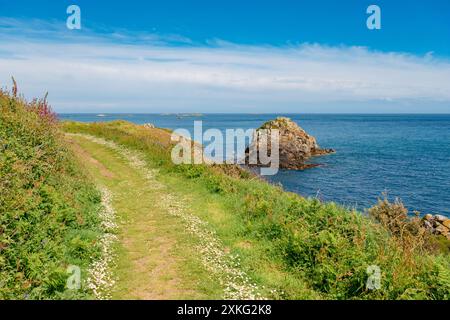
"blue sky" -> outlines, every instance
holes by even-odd
[[[15,75],[27,95],[37,95],[48,90],[54,107],[62,112],[151,112],[176,111],[225,112],[450,112],[450,89],[445,82],[450,82],[450,0],[417,1],[389,0],[302,1],[298,0],[240,0],[140,1],[72,0],[8,1],[0,0],[0,71],[1,86],[8,85],[10,75]],[[66,9],[72,3],[81,7],[83,29],[78,31],[65,29]],[[366,8],[371,4],[380,5],[382,12],[382,30],[366,29]],[[50,70],[52,65],[66,71]]]
[[[82,10],[84,24],[97,31],[110,31],[116,29],[140,32],[144,31],[165,34],[179,34],[200,43],[210,39],[217,38],[241,44],[262,44],[283,45],[287,43],[301,43],[308,42],[335,45],[343,44],[365,46],[384,51],[401,51],[422,54],[433,50],[436,54],[450,56],[450,1],[446,0],[413,1],[407,0],[345,0],[341,1],[261,0],[179,0],[151,1],[133,0],[121,1],[99,0],[71,0],[7,1],[1,0],[1,16],[30,19],[57,20],[64,21],[65,10],[69,4],[78,4]],[[365,27],[366,16],[365,10],[371,3],[381,6],[383,27],[380,31],[372,32]]]

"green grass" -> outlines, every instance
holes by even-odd
[[[308,288],[307,283],[301,275],[289,272],[284,269],[283,261],[267,254],[272,246],[271,240],[255,239],[247,235],[246,228],[239,215],[233,214],[236,200],[228,199],[216,193],[211,193],[209,189],[200,185],[194,181],[185,179],[180,184],[180,177],[172,174],[162,174],[158,178],[173,191],[189,199],[189,204],[191,211],[196,213],[202,220],[206,221],[215,230],[229,252],[233,255],[238,255],[241,259],[241,267],[260,287],[264,288],[262,294],[267,297],[275,299],[320,299],[321,295]],[[275,289],[275,293],[271,292]]]
[[[119,224],[116,266],[114,271],[117,282],[112,295],[113,299],[219,299],[221,295],[221,287],[202,267],[194,249],[196,244],[195,240],[184,232],[184,227],[177,218],[170,215],[162,208],[158,206],[163,191],[153,189],[146,179],[140,172],[133,168],[113,150],[80,137],[72,137],[76,142],[89,155],[83,155],[80,159],[85,165],[96,183],[106,187],[113,195],[113,203]],[[89,157],[93,158],[97,161],[92,161]]]
[[[258,284],[269,289],[278,289],[274,298],[293,299],[450,299],[449,256],[406,247],[384,227],[358,212],[347,209],[333,203],[323,203],[316,199],[306,199],[294,194],[285,192],[280,188],[266,183],[233,167],[216,166],[212,167],[187,165],[175,166],[170,159],[170,137],[166,131],[145,129],[123,121],[95,124],[65,123],[65,130],[72,132],[82,132],[109,139],[124,146],[141,151],[146,155],[149,165],[160,168],[159,179],[178,193],[191,198],[190,205],[193,211],[211,224],[230,251],[239,253],[242,258],[242,266]],[[367,268],[373,265],[380,267],[382,274],[380,290],[366,290]]]
[[[99,253],[95,243],[99,234],[97,214],[100,207],[100,194],[84,175],[63,143],[58,125],[44,100],[28,103],[21,99],[4,92],[0,92],[0,299],[29,299],[90,298],[89,291],[83,288],[77,291],[66,290],[66,283],[68,276],[66,270],[69,265],[80,266],[83,276],[92,259]]]

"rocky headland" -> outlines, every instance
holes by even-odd
[[[302,170],[313,167],[320,166],[320,164],[313,164],[305,163],[312,157],[325,155],[335,153],[335,150],[331,149],[321,149],[315,138],[310,135],[293,121],[291,119],[284,117],[279,117],[274,120],[268,121],[256,130],[256,134],[263,134],[269,136],[272,129],[279,130],[279,164],[281,169],[296,170]],[[249,161],[250,156],[253,151],[258,149],[254,147],[257,139],[253,139],[252,144],[246,150],[245,156],[246,158],[246,164],[250,166],[263,166],[260,164],[250,164]],[[271,153],[271,145],[268,143],[268,152]]]

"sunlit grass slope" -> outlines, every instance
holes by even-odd
[[[192,165],[175,166],[170,159],[170,133],[166,130],[146,128],[122,121],[98,124],[65,123],[64,127],[67,132],[84,133],[108,139],[126,147],[143,152],[149,165],[159,169],[159,179],[176,191],[192,198],[190,205],[198,215],[213,227],[232,253],[240,254],[242,261],[242,267],[262,287],[275,289],[272,297],[284,299],[450,299],[450,287],[449,256],[421,245],[415,245],[414,236],[421,242],[423,234],[410,232],[407,237],[398,235],[368,216],[332,203],[324,203],[316,199],[306,199],[296,194],[285,192],[280,187],[271,185],[236,167]],[[378,266],[381,271],[380,287],[373,290],[367,288],[370,266]]]

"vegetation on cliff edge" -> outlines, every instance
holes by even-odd
[[[99,254],[96,244],[99,233],[97,213],[100,207],[100,194],[79,169],[71,154],[65,146],[55,114],[50,110],[45,99],[28,102],[17,96],[17,89],[15,85],[12,93],[0,91],[0,299],[35,299],[88,298],[90,294],[84,286],[80,290],[72,291],[66,289],[66,282],[69,275],[66,271],[69,265],[79,266],[83,274],[95,256]]]

